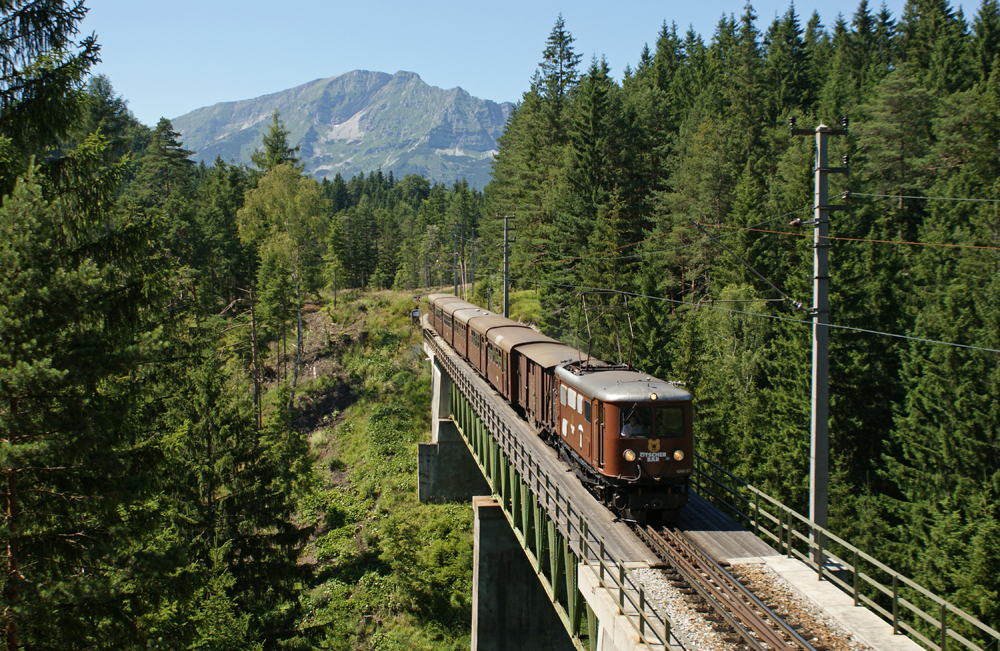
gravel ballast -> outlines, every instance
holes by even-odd
[[[871,647],[857,640],[837,622],[808,602],[802,599],[786,584],[784,580],[764,564],[748,563],[731,566],[730,571],[744,582],[751,591],[776,614],[792,626],[817,649],[832,651],[874,651]],[[684,648],[690,651],[738,651],[746,646],[725,641],[722,634],[713,629],[705,614],[696,612],[688,597],[670,583],[665,570],[655,569],[635,570],[635,575],[644,587],[650,600],[659,612],[666,615],[673,624],[673,632]]]

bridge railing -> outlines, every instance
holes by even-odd
[[[620,610],[647,647],[668,647],[671,633],[671,622],[665,614],[660,613],[647,601],[644,589],[625,564],[608,549],[605,541],[592,532],[585,516],[534,457],[531,451],[514,432],[475,383],[470,371],[462,364],[457,363],[453,353],[439,346],[433,335],[424,330],[424,339],[435,352],[436,356],[490,435],[493,445],[472,434],[462,431],[473,453],[486,472],[487,479],[509,518],[515,510],[512,501],[514,477],[503,471],[500,453],[504,455],[519,480],[528,488],[572,551],[581,562],[596,568],[600,585],[618,604]]]
[[[693,487],[701,495],[790,558],[798,558],[817,571],[817,579],[825,578],[852,597],[855,605],[863,604],[892,625],[894,634],[905,632],[931,651],[947,651],[951,639],[970,651],[1000,651],[1000,632],[933,593],[775,499],[703,457],[696,455]]]

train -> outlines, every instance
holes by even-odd
[[[693,471],[693,411],[691,394],[676,384],[638,372],[628,365],[600,360],[545,335],[524,324],[498,315],[450,294],[428,295],[428,322],[431,328],[498,392],[572,468],[582,483],[623,520],[647,525],[671,521],[688,500],[689,481]]]

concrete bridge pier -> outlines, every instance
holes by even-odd
[[[497,501],[490,496],[473,497],[474,521],[474,546],[472,651],[534,651],[540,649],[552,651],[574,651],[575,647]]]
[[[468,502],[476,495],[488,495],[492,492],[451,417],[451,395],[454,390],[452,380],[440,365],[434,353],[425,345],[424,349],[432,362],[432,442],[418,444],[418,500],[423,503]]]

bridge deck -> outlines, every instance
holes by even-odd
[[[777,556],[778,552],[703,498],[692,491],[687,505],[681,510],[676,523],[695,543],[701,547],[718,562],[753,557]]]

